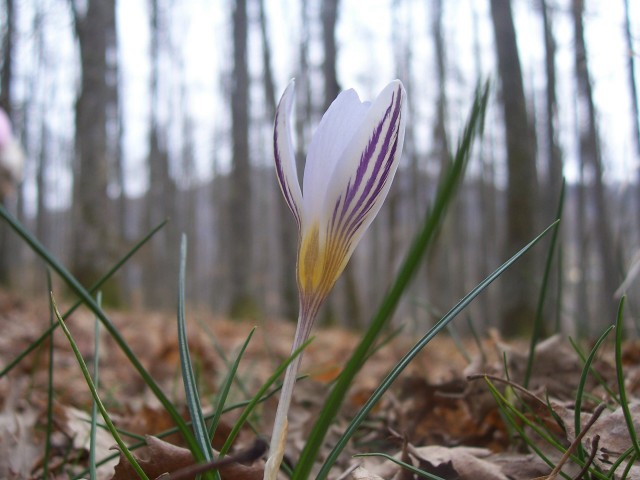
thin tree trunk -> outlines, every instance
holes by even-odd
[[[439,312],[446,311],[456,299],[461,297],[465,274],[465,250],[462,231],[464,219],[462,197],[457,198],[454,205],[454,214],[446,218],[440,232],[436,243],[430,253],[428,264],[430,302],[436,307]],[[440,0],[434,0],[431,18],[431,31],[435,54],[435,67],[438,93],[436,100],[436,118],[432,133],[433,143],[433,150],[432,157],[438,161],[440,172],[444,172],[450,162],[449,141],[446,128],[447,120],[447,104],[446,93],[447,79],[445,41],[443,30],[443,10],[444,2]]]
[[[524,89],[510,0],[491,0],[491,10],[498,64],[502,88],[502,103],[506,137],[508,177],[507,190],[507,232],[506,243],[507,255],[513,254],[535,236],[535,210],[537,194],[537,180],[535,152],[535,146],[531,140],[533,129],[530,125],[526,107]],[[536,265],[535,252],[530,252],[513,265],[502,278],[503,294],[501,300],[503,304],[501,319],[501,329],[505,335],[513,335],[532,325],[535,315],[537,293],[534,284]]]
[[[252,200],[251,177],[251,168],[248,133],[249,124],[249,79],[247,57],[248,24],[246,0],[235,0],[232,17],[233,29],[233,82],[231,98],[232,126],[232,161],[230,203],[230,209],[233,213],[230,217],[230,230],[231,238],[230,253],[231,267],[230,276],[231,302],[230,315],[235,318],[251,315],[256,309],[252,281],[252,262],[251,249],[252,225],[251,204]]]
[[[171,240],[171,235],[176,235],[180,227],[176,224],[178,219],[173,216],[176,200],[176,186],[170,175],[169,158],[167,147],[167,125],[162,122],[158,112],[160,103],[167,100],[161,97],[161,82],[165,72],[160,72],[162,49],[161,38],[166,32],[160,7],[158,0],[150,0],[150,43],[149,58],[151,66],[150,79],[150,125],[148,135],[148,152],[147,163],[149,171],[149,187],[146,200],[146,228],[147,232],[168,217],[174,220],[152,239],[145,266],[145,296],[147,304],[154,307],[168,306],[173,299],[173,282],[166,280],[176,278],[177,268],[178,249]]]
[[[321,16],[323,37],[324,60],[322,64],[322,69],[325,86],[324,91],[325,95],[324,108],[325,111],[337,96],[340,91],[340,86],[338,82],[336,69],[337,61],[337,48],[335,34],[338,16],[339,6],[340,0],[326,0],[321,3]]]
[[[12,118],[12,108],[11,99],[13,72],[13,60],[15,25],[15,8],[13,0],[5,0],[5,22],[4,35],[2,41],[2,69],[0,73],[0,107],[4,109],[8,116]],[[9,228],[4,222],[0,222],[0,286],[9,286],[10,278],[10,261],[12,253],[10,249],[9,232]]]
[[[572,4],[574,24],[575,54],[575,71],[578,93],[578,124],[580,128],[580,159],[593,181],[593,205],[595,212],[595,226],[597,230],[594,238],[600,263],[601,283],[599,287],[602,317],[594,319],[594,326],[609,324],[616,316],[616,304],[614,300],[614,293],[620,280],[615,267],[615,256],[608,217],[603,179],[602,157],[591,82],[589,76],[584,30],[583,17],[584,5],[583,0],[573,0]]]
[[[82,75],[80,90],[76,105],[76,158],[74,176],[74,210],[73,271],[80,282],[86,285],[92,284],[107,271],[117,253],[119,238],[115,227],[115,211],[107,193],[114,165],[116,152],[114,146],[118,140],[108,134],[117,120],[118,97],[117,78],[117,54],[115,0],[90,0],[81,8],[72,0],[75,26],[80,48]],[[113,279],[104,293],[105,303],[118,302],[120,295],[117,285]]]
[[[635,74],[635,60],[637,53],[633,47],[633,36],[631,28],[631,24],[629,8],[629,0],[624,0],[625,14],[625,37],[627,49],[628,64],[629,84],[632,108],[632,120],[634,142],[637,156],[640,158],[640,110],[636,79]]]
[[[555,62],[556,50],[556,44],[553,32],[553,24],[551,14],[547,6],[547,0],[541,0],[541,9],[542,13],[545,45],[546,89],[547,143],[548,197],[551,203],[547,206],[551,208],[555,207],[555,202],[559,195],[563,176],[562,154],[558,140],[557,129],[558,131],[558,107],[556,89],[556,66]]]
[[[546,0],[541,0],[541,9],[545,42],[546,99],[546,127],[547,155],[546,210],[548,219],[553,220],[550,215],[554,215],[559,198],[563,175],[563,169],[562,152],[558,140],[558,107],[556,91],[556,44],[553,32],[553,25],[551,13],[548,8]],[[558,286],[562,279],[557,277],[558,268],[553,268],[548,290],[550,294],[547,304],[550,308],[549,312],[558,312],[557,306],[561,299],[557,298]],[[556,252],[554,265],[557,265],[559,253]],[[557,319],[554,323],[558,323]]]
[[[278,277],[278,292],[280,307],[280,314],[285,318],[295,322],[298,314],[298,297],[296,281],[296,258],[297,232],[294,221],[286,204],[282,199],[278,198],[276,210],[277,221],[280,231],[280,238],[278,242],[280,259],[276,262],[279,266]],[[262,45],[262,53],[264,73],[264,95],[266,100],[269,122],[272,123],[276,113],[276,97],[271,60],[271,51],[269,40],[265,7],[265,0],[260,0],[260,26]],[[301,64],[306,63],[306,47],[301,47]],[[297,87],[299,88],[304,81],[301,77],[297,77]],[[303,38],[306,38],[306,30],[303,26]],[[301,6],[305,18],[304,12],[306,1]]]
[[[633,36],[631,28],[631,23],[629,7],[629,0],[624,0],[625,22],[625,37],[627,50],[627,65],[630,94],[634,145],[637,159],[640,162],[640,110],[636,79],[635,74],[635,58],[637,54],[634,50],[633,45]],[[640,188],[636,189],[637,195],[636,205],[637,212],[638,224],[640,227]],[[640,181],[640,168],[638,171],[638,178]]]

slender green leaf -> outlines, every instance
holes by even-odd
[[[351,357],[333,388],[309,436],[293,475],[293,480],[305,480],[309,478],[310,472],[329,428],[338,411],[355,376],[362,366],[381,331],[391,317],[406,288],[409,284],[420,264],[426,249],[430,245],[436,234],[461,180],[470,156],[473,140],[481,128],[489,93],[489,86],[487,82],[482,90],[478,89],[470,116],[460,142],[456,156],[444,174],[435,197],[432,208],[428,211],[421,229],[416,236],[410,249],[389,291],[384,298],[369,327]],[[326,475],[328,470],[322,473]]]
[[[94,399],[92,407],[91,418],[90,441],[89,459],[90,473],[91,480],[96,480],[97,476],[96,457],[96,440],[97,424],[98,406]],[[97,317],[95,319],[94,336],[95,334],[94,345],[93,378],[93,382],[97,389],[99,385],[99,362],[100,354],[99,350],[100,330],[100,323]],[[101,292],[98,292],[96,300],[100,307],[102,298]]]
[[[132,451],[147,445],[146,441],[144,436],[127,431],[123,429],[118,429],[119,435],[138,440],[136,443],[129,445],[129,450]],[[252,403],[252,399],[240,402],[228,406],[223,409],[223,414],[241,408],[246,407]],[[164,438],[180,431],[176,426],[153,434],[156,438]],[[263,395],[256,404],[263,403],[281,390],[281,386],[277,386]],[[120,454],[116,452],[105,457],[96,462],[96,466],[98,467],[116,458]],[[77,474],[73,479],[81,479],[87,477],[88,469]],[[205,416],[205,420],[211,420],[216,413],[212,413]],[[102,424],[98,424],[99,428],[107,429],[106,425]],[[297,381],[303,380],[307,376],[298,376]],[[191,425],[191,422],[187,422],[187,425]]]
[[[612,325],[604,331],[595,344],[586,360],[582,370],[576,393],[574,421],[575,435],[578,436],[581,430],[581,410],[584,391],[588,374],[591,370],[591,366],[600,347],[610,332],[613,330],[614,326]],[[577,449],[576,453],[582,461],[584,458],[584,450],[580,444]]]
[[[78,348],[59,311],[52,294],[51,299],[56,317],[62,329],[70,344],[78,362],[84,377],[93,397],[94,401],[104,420],[111,434],[118,445],[119,449],[129,462],[136,473],[141,479],[148,480],[148,478],[140,466],[123,441],[100,399],[96,388],[92,380],[85,362]]]
[[[226,401],[238,369],[241,360],[250,342],[252,337],[256,330],[256,327],[253,327],[242,346],[235,360],[229,369],[225,379],[220,389],[217,401],[217,406],[209,428],[209,438],[212,439],[218,426],[223,413]]]
[[[527,425],[544,440],[563,454],[566,453],[564,447],[537,425],[530,420],[527,416],[518,411],[508,399],[501,394],[487,377],[486,381],[488,385],[490,392],[496,401],[501,413],[501,417],[506,421],[512,431],[516,432],[519,436],[536,454],[540,459],[553,469],[555,466],[552,461],[548,458],[538,444],[532,439],[529,436],[522,425]],[[561,473],[564,478],[570,480],[567,474]],[[514,417],[518,417],[517,421]]]
[[[203,415],[188,344],[188,339],[186,330],[185,307],[185,288],[186,266],[187,246],[186,237],[183,233],[181,241],[180,258],[178,297],[177,328],[178,332],[178,344],[182,374],[187,404],[191,419],[195,438],[201,452],[206,462],[211,462],[213,459],[213,452],[207,432],[206,424]]]
[[[535,353],[535,349],[542,331],[543,317],[543,313],[547,290],[557,242],[560,230],[559,226],[552,233],[549,247],[547,255],[540,294],[538,300],[535,319],[531,336],[529,352],[527,362],[523,384],[524,388],[528,388],[529,383],[533,368]],[[563,178],[556,215],[556,220],[560,221],[562,214],[564,204],[565,188],[565,182]]]
[[[294,361],[314,339],[310,338],[291,354],[286,360],[281,363],[253,397],[247,405],[234,425],[225,442],[220,450],[220,459],[228,452],[245,422],[253,410],[264,398],[264,396],[270,387],[284,372],[290,363]]]
[[[558,225],[556,221],[479,284],[455,306],[413,346],[394,367],[351,421],[345,432],[329,454],[318,475],[317,479],[325,479],[338,456],[360,424],[385,392],[416,355],[451,321],[489,285],[551,230]]]
[[[622,361],[622,344],[623,322],[623,311],[626,298],[624,295],[620,300],[617,316],[616,323],[615,350],[616,370],[619,394],[622,409],[630,438],[637,458],[640,458],[640,446],[638,443],[638,437],[634,425],[632,415],[630,411],[624,381],[624,375]]]
[[[50,252],[13,217],[0,204],[0,217],[4,218],[16,232],[26,241],[36,254],[42,258],[65,282],[69,287],[81,300],[100,320],[105,328],[123,352],[131,364],[137,371],[171,417],[183,436],[189,448],[198,462],[204,460],[193,435],[175,407],[135,355],[122,335],[100,307],[96,303],[90,294],[77,280]]]
[[[358,454],[353,457],[381,457],[386,459],[400,466],[405,469],[422,477],[427,478],[433,480],[447,480],[436,475],[429,473],[417,468],[414,466],[398,459],[390,455],[383,453],[366,453],[364,454]]]
[[[602,376],[592,365],[590,368],[590,372],[599,384],[607,393],[611,399],[618,404],[621,403],[619,398]],[[573,338],[569,337],[569,341],[571,345],[574,350],[578,355],[583,363],[585,363],[587,358],[582,350]],[[592,395],[588,392],[585,392],[585,396]]]
[[[45,449],[43,463],[43,478],[49,478],[49,461],[51,453],[51,438],[53,431],[53,406],[54,390],[53,386],[54,374],[54,344],[53,339],[49,344],[49,354],[47,396],[47,409],[46,416],[47,420],[46,424]],[[53,308],[53,304],[49,301],[49,321],[50,325],[54,325],[55,319]],[[48,292],[52,292],[52,286],[51,271],[47,269],[47,286]]]
[[[634,447],[629,447],[626,451],[621,454],[615,462],[613,462],[607,474],[607,479],[611,479],[615,477],[615,473],[620,466],[625,460],[629,458],[629,463],[628,461],[626,469],[633,464],[636,458],[634,453],[635,451]]]
[[[154,235],[168,222],[165,220],[152,230],[144,237],[125,255],[100,279],[91,287],[87,290],[89,294],[93,294],[110,278]],[[14,219],[8,214],[0,204],[0,216],[6,220],[23,239],[25,239],[35,252],[47,261],[47,258],[53,258],[45,251],[43,246],[33,237]],[[0,378],[7,374],[13,368],[17,365],[30,353],[44,342],[59,325],[55,322],[42,334],[0,371]],[[63,319],[67,318],[83,303],[80,299],[69,309],[62,315]]]

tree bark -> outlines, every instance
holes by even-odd
[[[13,0],[5,0],[5,24],[4,35],[2,41],[2,69],[0,73],[0,107],[4,109],[8,117],[12,119],[12,109],[11,98],[13,71],[13,59],[15,28],[15,6]],[[9,228],[3,221],[0,225],[0,286],[9,287],[10,279],[10,261],[11,257],[9,235]]]
[[[558,140],[558,106],[556,90],[556,78],[557,74],[555,61],[556,53],[556,44],[553,32],[553,21],[546,0],[541,0],[541,9],[545,42],[546,97],[546,106],[547,162],[547,171],[548,197],[551,202],[555,202],[559,196],[563,175],[562,152]],[[556,203],[550,203],[547,207],[554,209]]]
[[[252,230],[251,207],[252,198],[251,179],[251,168],[248,133],[249,127],[249,79],[247,57],[248,24],[246,0],[235,0],[232,17],[233,31],[233,82],[231,98],[232,128],[232,160],[230,206],[230,232],[231,236],[230,255],[231,264],[230,277],[231,301],[230,314],[234,319],[253,314],[256,307],[252,283],[252,265],[251,246]]]
[[[553,24],[551,12],[548,7],[546,0],[541,0],[541,10],[545,43],[546,102],[546,113],[547,179],[545,183],[547,201],[545,207],[547,214],[545,221],[552,221],[559,199],[563,176],[563,167],[562,152],[558,140],[558,106],[556,90],[556,44],[553,32]],[[554,274],[559,270],[553,267],[548,289],[549,293],[547,303],[552,308],[548,310],[551,316],[559,314],[559,304],[561,300],[557,295],[559,284],[562,280],[559,276]],[[557,267],[559,255],[556,251],[554,266]],[[559,317],[553,322],[559,325]]]
[[[637,54],[634,50],[633,45],[633,34],[631,28],[631,24],[629,8],[629,0],[624,0],[625,20],[625,37],[627,49],[629,84],[631,100],[632,112],[633,137],[637,155],[640,159],[640,110],[635,72],[635,58]]]
[[[589,74],[584,31],[583,15],[584,7],[583,0],[572,0],[572,10],[574,23],[575,65],[575,72],[578,92],[577,99],[577,123],[579,127],[580,145],[580,160],[586,174],[585,181],[592,182],[592,198],[595,215],[595,224],[596,230],[594,238],[600,269],[600,287],[596,290],[600,291],[600,314],[593,319],[593,326],[607,325],[615,319],[617,307],[614,297],[614,293],[621,278],[617,274],[615,266],[615,254],[608,217],[603,179],[602,157],[591,82]],[[586,262],[587,258],[581,259]]]
[[[324,60],[322,65],[322,69],[325,86],[324,91],[325,95],[324,108],[325,112],[330,105],[340,92],[340,86],[337,77],[336,65],[337,63],[337,49],[335,33],[337,23],[340,0],[326,0],[321,3],[321,14],[323,38]]]
[[[632,124],[633,132],[632,132],[635,151],[637,161],[640,161],[640,110],[635,72],[635,58],[637,54],[634,50],[633,45],[633,35],[631,25],[629,6],[629,0],[624,0],[625,24],[625,38],[627,50],[627,62],[628,78],[631,104]],[[638,224],[640,227],[640,188],[636,189],[637,195],[636,204]],[[640,181],[640,169],[638,169],[638,178]]]
[[[176,186],[170,174],[170,161],[167,143],[167,124],[160,118],[159,105],[168,100],[161,96],[161,80],[166,72],[161,72],[160,67],[164,50],[161,39],[167,33],[163,23],[164,18],[158,0],[150,0],[150,43],[149,58],[151,66],[150,79],[150,124],[148,134],[148,151],[147,162],[149,174],[149,188],[146,198],[146,222],[145,229],[149,231],[168,217],[173,221],[153,237],[150,247],[146,252],[147,258],[145,265],[145,298],[148,305],[156,307],[169,305],[173,300],[174,283],[172,279],[177,278],[179,251],[174,237],[178,236],[179,227],[176,212]]]
[[[279,313],[288,320],[296,321],[298,313],[298,297],[296,281],[296,258],[297,232],[294,221],[286,204],[283,199],[277,198],[275,214],[280,233],[278,257],[278,281]],[[269,117],[268,121],[272,124],[274,120],[276,111],[276,95],[272,68],[271,55],[266,15],[265,0],[260,0],[260,26],[262,46],[264,93]],[[298,90],[303,82],[300,76],[296,76]],[[303,1],[301,6],[304,23],[305,11],[305,2]],[[304,55],[300,60],[301,64],[307,61]],[[307,34],[303,26],[303,35]]]
[[[74,216],[73,260],[72,269],[78,280],[85,285],[90,285],[106,272],[117,252],[119,239],[115,224],[114,206],[107,192],[116,159],[117,150],[114,146],[118,139],[108,133],[116,130],[118,99],[117,70],[117,54],[115,0],[90,0],[84,3],[72,0],[75,28],[79,43],[82,76],[79,94],[76,103],[76,126],[74,180],[73,196]],[[118,287],[113,280],[109,283],[113,288],[104,290],[104,299],[106,303],[119,301]]]
[[[507,167],[508,171],[506,253],[511,256],[535,236],[535,211],[537,192],[537,181],[535,145],[532,141],[533,131],[527,112],[525,95],[510,0],[491,0],[492,21],[502,89],[502,101],[507,149]],[[505,335],[513,335],[531,326],[535,316],[537,292],[534,284],[536,259],[533,252],[529,252],[508,270],[502,278],[503,293],[502,298],[501,329]]]
[[[434,245],[429,254],[428,265],[428,288],[430,303],[439,311],[445,311],[461,296],[465,274],[465,250],[462,233],[464,214],[461,210],[462,204],[460,195],[454,202],[454,214],[446,217]],[[435,53],[435,69],[437,81],[436,113],[435,124],[432,131],[433,145],[432,157],[437,160],[440,172],[444,172],[450,162],[449,142],[446,128],[447,118],[447,102],[446,95],[447,77],[445,43],[442,18],[443,14],[443,0],[434,0],[431,15],[431,32]]]

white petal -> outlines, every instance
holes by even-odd
[[[295,155],[291,134],[291,118],[293,105],[293,101],[295,94],[295,82],[292,80],[287,87],[281,98],[277,108],[275,120],[274,135],[274,152],[277,177],[283,194],[287,203],[295,218],[299,228],[302,222],[302,195],[298,179]]]
[[[326,237],[333,238],[340,244],[345,256],[345,264],[361,237],[375,217],[386,197],[399,163],[403,145],[407,112],[406,103],[406,93],[401,82],[397,80],[392,82],[381,92],[368,111],[366,117],[339,160],[329,182],[327,194],[323,202],[325,206],[323,224],[327,225]]]
[[[341,92],[325,113],[315,132],[308,148],[303,181],[303,192],[306,218],[318,218],[323,208],[327,190],[337,163],[363,122],[370,107],[370,102],[361,102],[356,92],[352,89]]]

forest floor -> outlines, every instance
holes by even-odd
[[[364,423],[332,471],[331,478],[360,479],[411,479],[420,478],[382,457],[353,457],[356,453],[383,452],[445,479],[517,479],[554,478],[548,465],[528,448],[513,427],[504,422],[510,411],[499,409],[485,378],[469,379],[472,374],[487,374],[505,379],[506,363],[512,387],[496,379],[491,382],[524,413],[518,422],[528,439],[554,465],[562,464],[566,478],[580,478],[580,461],[562,461],[563,450],[581,443],[585,452],[574,451],[604,473],[631,444],[621,409],[605,386],[617,393],[612,334],[606,341],[593,365],[597,375],[588,374],[582,402],[582,428],[588,433],[575,443],[574,414],[576,395],[584,364],[566,337],[556,336],[539,344],[528,390],[520,389],[526,367],[528,342],[507,342],[491,331],[482,341],[482,349],[473,341],[463,342],[468,359],[447,335],[435,338],[407,368]],[[58,328],[53,339],[53,421],[47,458],[45,454],[47,418],[49,341],[30,354],[0,380],[0,478],[41,478],[46,457],[50,478],[69,478],[88,467],[90,394],[67,340]],[[358,334],[344,330],[319,328],[305,354],[302,369],[310,377],[298,382],[289,419],[289,437],[286,460],[294,465],[333,381],[358,341]],[[169,417],[108,334],[101,331],[99,388],[103,402],[119,429],[139,435],[153,435],[172,426]],[[175,314],[129,311],[107,313],[139,358],[167,395],[179,405],[185,405],[179,359]],[[248,322],[233,322],[198,311],[187,311],[189,342],[205,413],[212,410],[218,388],[227,373],[227,360],[234,357],[254,325]],[[260,322],[239,367],[238,379],[227,402],[231,404],[249,399],[289,353],[294,325],[276,320]],[[0,365],[2,369],[28,346],[50,325],[48,303],[0,291]],[[347,401],[326,438],[330,447],[381,380],[417,339],[400,334],[371,357],[351,387]],[[190,463],[191,457],[176,434],[134,451],[152,477]],[[625,343],[623,355],[627,394],[632,416],[640,420],[640,408],[636,399],[640,392],[640,343]],[[235,453],[251,448],[257,432],[268,438],[277,402],[274,396],[261,405],[235,443]],[[92,314],[80,309],[68,319],[68,326],[88,365],[92,363],[94,348],[94,322]],[[246,465],[228,465],[220,470],[224,479],[262,479],[263,460],[259,459]],[[98,469],[98,478],[133,478],[125,467],[114,468],[120,459],[114,458]],[[99,429],[96,446],[98,459],[114,455],[114,440],[107,431]],[[212,444],[218,449],[239,414],[240,408],[225,414]],[[558,450],[534,433],[525,419],[538,422],[561,445]],[[585,427],[600,401],[608,406],[590,428]],[[640,478],[640,466],[632,466],[626,478]],[[611,478],[623,478],[624,462]],[[585,355],[593,347],[583,344]]]

